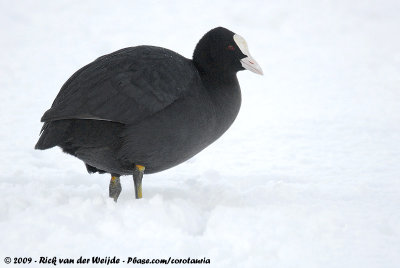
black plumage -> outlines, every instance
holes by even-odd
[[[109,173],[115,176],[133,174],[135,165],[145,166],[145,173],[152,173],[161,171],[179,164],[195,155],[221,136],[235,120],[241,104],[241,96],[239,84],[235,74],[244,67],[240,60],[246,57],[246,53],[234,40],[234,33],[220,26],[207,33],[199,42],[193,54],[193,60],[188,59],[168,49],[151,46],[142,46],[126,48],[101,57],[80,69],[64,84],[49,110],[45,112],[41,120],[44,124],[36,149],[46,149],[56,146],[62,147],[63,151],[80,159],[85,163],[89,172]]]

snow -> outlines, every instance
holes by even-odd
[[[399,1],[167,1],[33,1],[1,1],[0,78],[1,105],[0,158],[0,263],[6,257],[77,257],[107,256],[149,258],[209,258],[213,267],[400,267],[400,70]],[[82,162],[55,149],[44,151],[33,150],[41,127],[40,117],[50,106],[59,89],[74,71],[101,55],[129,46],[148,44],[167,47],[189,58],[196,43],[206,31],[221,24],[246,38],[251,53],[264,70],[264,77],[247,71],[239,74],[243,97],[242,109],[235,123],[223,137],[191,160],[165,172],[144,176],[143,200],[135,200],[132,177],[121,178],[123,190],[117,205],[108,197],[108,175],[88,175]]]

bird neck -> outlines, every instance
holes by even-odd
[[[231,125],[234,121],[239,111],[241,104],[241,93],[240,88],[236,74],[232,75],[212,74],[207,74],[201,76],[206,89],[209,93],[214,108],[217,121],[218,129],[218,135],[222,135]]]

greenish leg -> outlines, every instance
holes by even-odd
[[[122,190],[122,188],[120,182],[120,177],[118,176],[112,176],[110,181],[109,188],[109,197],[114,199],[115,202],[117,202],[119,196]]]
[[[134,182],[135,192],[136,199],[141,199],[142,197],[142,180],[145,168],[144,166],[139,165],[135,165],[133,173],[133,178]]]

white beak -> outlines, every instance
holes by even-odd
[[[241,59],[240,61],[243,67],[246,69],[258,74],[263,75],[263,71],[259,65],[250,54],[247,44],[243,37],[239,35],[235,34],[233,37],[234,40],[243,54],[247,56],[247,57]]]
[[[257,62],[250,56],[249,56],[240,60],[241,63],[244,68],[253,72],[257,74],[263,75],[263,72],[261,68]]]

